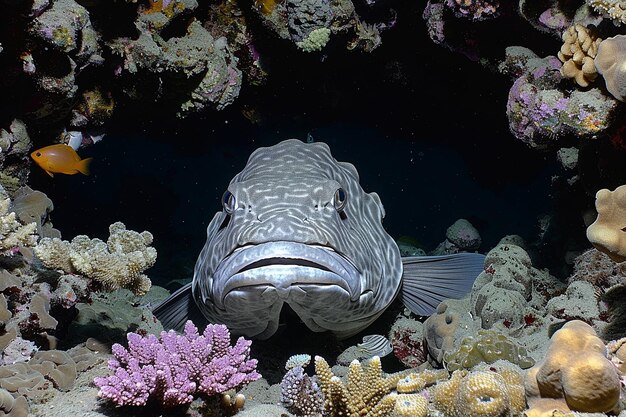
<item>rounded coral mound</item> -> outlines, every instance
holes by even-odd
[[[481,370],[470,372],[463,370],[453,372],[450,380],[439,384],[432,389],[432,398],[435,408],[446,417],[503,417],[518,414],[526,407],[523,398],[523,389],[520,384],[521,378],[511,377],[511,370],[507,374],[506,378],[498,372]]]
[[[613,191],[606,189],[602,189],[597,192],[595,204],[598,215],[597,220],[587,228],[586,234],[589,241],[600,251],[607,254],[614,262],[622,262],[626,260],[626,234],[623,229],[626,227],[626,185],[622,185]]]

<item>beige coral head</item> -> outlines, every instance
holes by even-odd
[[[599,45],[597,54],[594,61],[597,70],[604,78],[607,90],[618,100],[623,102],[626,101],[626,35],[618,35],[604,40]]]
[[[596,200],[595,204],[598,215],[597,219],[587,228],[586,235],[591,244],[600,251],[606,253],[613,261],[618,262],[626,261],[626,185],[622,185],[613,191],[606,189],[599,190],[596,195]]]
[[[565,78],[574,79],[577,84],[582,87],[587,87],[597,76],[597,71],[594,62],[597,52],[598,46],[601,41],[590,29],[579,24],[571,26],[563,32],[562,39],[564,43],[556,56],[564,63],[561,69],[561,73]]]

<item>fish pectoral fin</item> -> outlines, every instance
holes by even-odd
[[[49,176],[53,178],[54,176],[55,175],[51,172],[46,170],[45,171]]]
[[[459,253],[451,255],[402,257],[403,266],[401,298],[405,306],[415,314],[424,316],[431,315],[436,309],[439,303],[445,299],[451,298],[455,299],[462,298],[470,291],[476,278],[484,269],[484,255],[476,253]]]
[[[187,320],[192,320],[197,327],[204,327],[208,322],[196,304],[192,294],[191,283],[189,283],[179,289],[158,305],[152,310],[153,314],[157,317],[165,329],[173,329],[182,331]]]

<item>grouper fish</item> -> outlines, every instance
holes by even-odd
[[[360,185],[358,172],[352,164],[335,160],[325,142],[306,143],[291,138],[273,146],[259,148],[252,153],[244,169],[232,179],[222,197],[222,210],[216,213],[207,228],[207,240],[197,260],[192,281],[155,308],[154,312],[166,328],[180,328],[188,318],[201,318],[210,322],[226,324],[233,333],[262,339],[270,337],[278,328],[280,311],[286,302],[312,332],[330,331],[343,338],[356,334],[376,320],[398,295],[406,306],[417,315],[430,315],[443,298],[460,298],[469,291],[476,277],[483,269],[484,256],[475,252],[438,256],[401,257],[397,244],[381,225],[385,212],[377,192],[366,193]],[[421,201],[428,204],[428,193],[425,189]]]

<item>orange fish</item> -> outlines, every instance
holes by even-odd
[[[73,148],[65,144],[56,144],[41,148],[31,153],[31,156],[38,165],[52,177],[57,173],[72,175],[79,172],[85,175],[89,175],[89,165],[93,158],[82,159]]]

